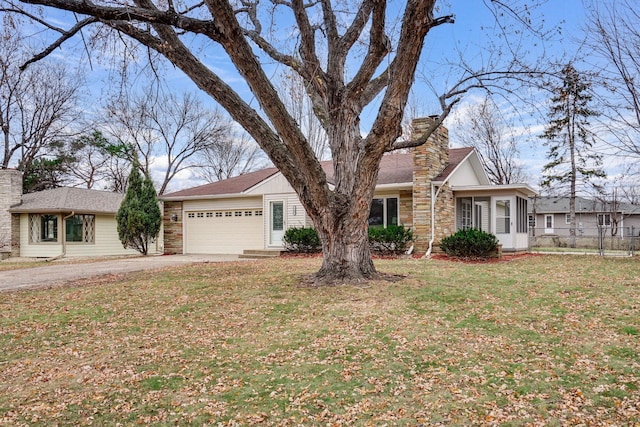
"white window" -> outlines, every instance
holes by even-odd
[[[195,214],[193,213],[188,213],[188,218],[195,218]]]
[[[204,213],[202,212],[198,212],[197,214],[197,218],[202,218],[204,217]]]
[[[232,216],[232,212],[228,211],[225,212],[225,217],[230,217]]]
[[[566,214],[565,217],[565,222],[566,224],[570,224],[571,222],[571,216],[570,214]]]
[[[611,226],[611,214],[598,214],[597,217],[597,222],[599,226]]]
[[[216,212],[215,215],[216,218],[221,217],[222,217],[222,212]]]
[[[211,212],[207,212],[206,215],[207,218],[211,218],[213,217],[213,213]]]
[[[261,210],[257,210],[254,212],[255,216],[263,216],[263,211]]]
[[[469,229],[473,227],[472,220],[472,199],[461,199],[461,223],[462,229]]]

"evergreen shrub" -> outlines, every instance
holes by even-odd
[[[497,253],[498,245],[498,241],[495,235],[473,228],[459,230],[455,233],[442,239],[439,245],[442,250],[449,256],[463,258],[484,258],[489,257]]]
[[[321,243],[316,230],[312,227],[293,227],[286,230],[283,239],[285,249],[290,252],[299,253],[316,253],[321,251]]]
[[[385,228],[380,226],[370,227],[368,232],[370,247],[373,253],[388,254],[400,254],[406,252],[406,251],[413,240],[413,234],[412,230],[401,225],[396,226],[389,226]]]

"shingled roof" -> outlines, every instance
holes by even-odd
[[[192,198],[200,196],[214,196],[240,194],[279,172],[276,168],[268,168],[235,177],[163,195],[160,199],[169,199]],[[394,184],[411,184],[413,180],[413,173],[414,167],[412,153],[395,153],[383,156],[380,164],[377,185]],[[434,181],[441,181],[451,174],[462,161],[472,152],[474,148],[461,148],[449,149],[449,163]],[[331,161],[322,161],[321,165],[326,174],[329,183],[333,183],[333,170]]]
[[[58,188],[26,194],[22,196],[22,202],[11,207],[9,211],[13,213],[57,213],[61,212],[65,213],[70,212],[100,214],[115,214],[119,208],[125,194],[88,189],[65,187]]]

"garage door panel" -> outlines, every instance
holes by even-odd
[[[258,249],[263,247],[263,225],[262,210],[256,209],[250,210],[223,211],[198,211],[185,213],[185,252],[196,254],[239,254],[246,249]]]

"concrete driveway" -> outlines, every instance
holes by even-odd
[[[168,267],[188,264],[231,261],[239,260],[238,255],[165,255],[161,256],[114,258],[100,261],[86,260],[75,262],[70,259],[64,259],[45,264],[42,266],[19,269],[0,271],[0,292],[47,287],[61,285],[78,280],[114,274],[121,274],[147,270],[156,270]]]

